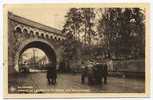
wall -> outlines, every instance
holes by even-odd
[[[129,75],[140,76],[144,76],[145,72],[145,60],[143,59],[139,59],[137,60],[130,60],[116,61],[110,61],[107,63],[108,67],[108,70],[111,75],[113,74],[116,75],[114,74],[118,75],[116,74],[120,75],[119,74],[123,75],[124,74]]]

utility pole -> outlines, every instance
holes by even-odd
[[[33,49],[33,64],[36,64],[35,52],[36,51],[34,47]]]

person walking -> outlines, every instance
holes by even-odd
[[[84,84],[86,79],[87,75],[88,68],[85,66],[82,67],[81,78],[81,83]]]
[[[56,66],[54,67],[50,64],[48,64],[47,69],[47,76],[48,84],[51,85],[49,84],[55,85],[56,84],[56,80],[57,76]]]
[[[108,64],[104,63],[103,67],[103,71],[104,75],[103,73],[104,77],[103,75],[104,79],[104,84],[107,84],[107,80],[108,70],[107,65]]]

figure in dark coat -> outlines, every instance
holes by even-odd
[[[93,68],[89,68],[88,71],[87,76],[88,74],[88,85],[94,85],[94,72]]]
[[[84,84],[85,82],[85,78],[86,80],[88,68],[87,67],[83,67],[82,69],[81,78],[81,83]]]
[[[104,84],[107,84],[107,80],[108,70],[107,65],[108,64],[104,63],[103,68],[103,74],[104,80]]]
[[[102,64],[97,64],[95,67],[95,83],[97,84],[101,84],[102,83],[102,79],[103,75],[102,76],[103,71],[102,66],[103,68]]]
[[[47,74],[48,84],[52,84],[55,85],[56,83],[57,74],[56,67],[50,66],[48,66]]]
[[[102,84],[104,79],[104,84],[107,84],[107,78],[108,72],[106,63],[101,63],[103,64],[99,64],[95,65],[95,70],[96,68],[95,72],[95,76],[96,84]]]

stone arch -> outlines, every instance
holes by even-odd
[[[18,25],[14,28],[15,32],[23,33],[22,32],[22,27],[19,25]]]
[[[53,36],[51,34],[50,39],[53,39]]]
[[[29,33],[27,29],[25,29],[27,28],[23,29],[23,33],[28,34]]]
[[[49,39],[49,35],[47,34],[46,33],[46,38]]]
[[[36,32],[36,36],[38,37],[39,36],[39,32]]]
[[[19,27],[18,26],[15,30],[15,32],[22,33],[22,29]]]
[[[58,41],[61,41],[61,39],[62,38],[58,37]]]
[[[25,32],[29,33],[29,29],[27,27],[23,27],[22,32],[27,31]]]
[[[30,36],[34,37],[34,31],[32,30],[31,29],[29,33],[30,35]]]
[[[57,40],[57,37],[55,35],[54,39]]]
[[[32,30],[31,29],[29,33],[32,34],[35,32]]]
[[[44,38],[44,33],[41,33],[41,37]]]
[[[29,39],[25,41],[20,45],[20,46],[17,51],[15,58],[15,69],[18,73],[19,71],[19,59],[22,53],[29,48],[32,48],[33,47],[41,49],[46,55],[48,57],[49,61],[52,61],[53,66],[56,66],[57,60],[57,54],[55,50],[55,49],[51,43],[43,39]]]

